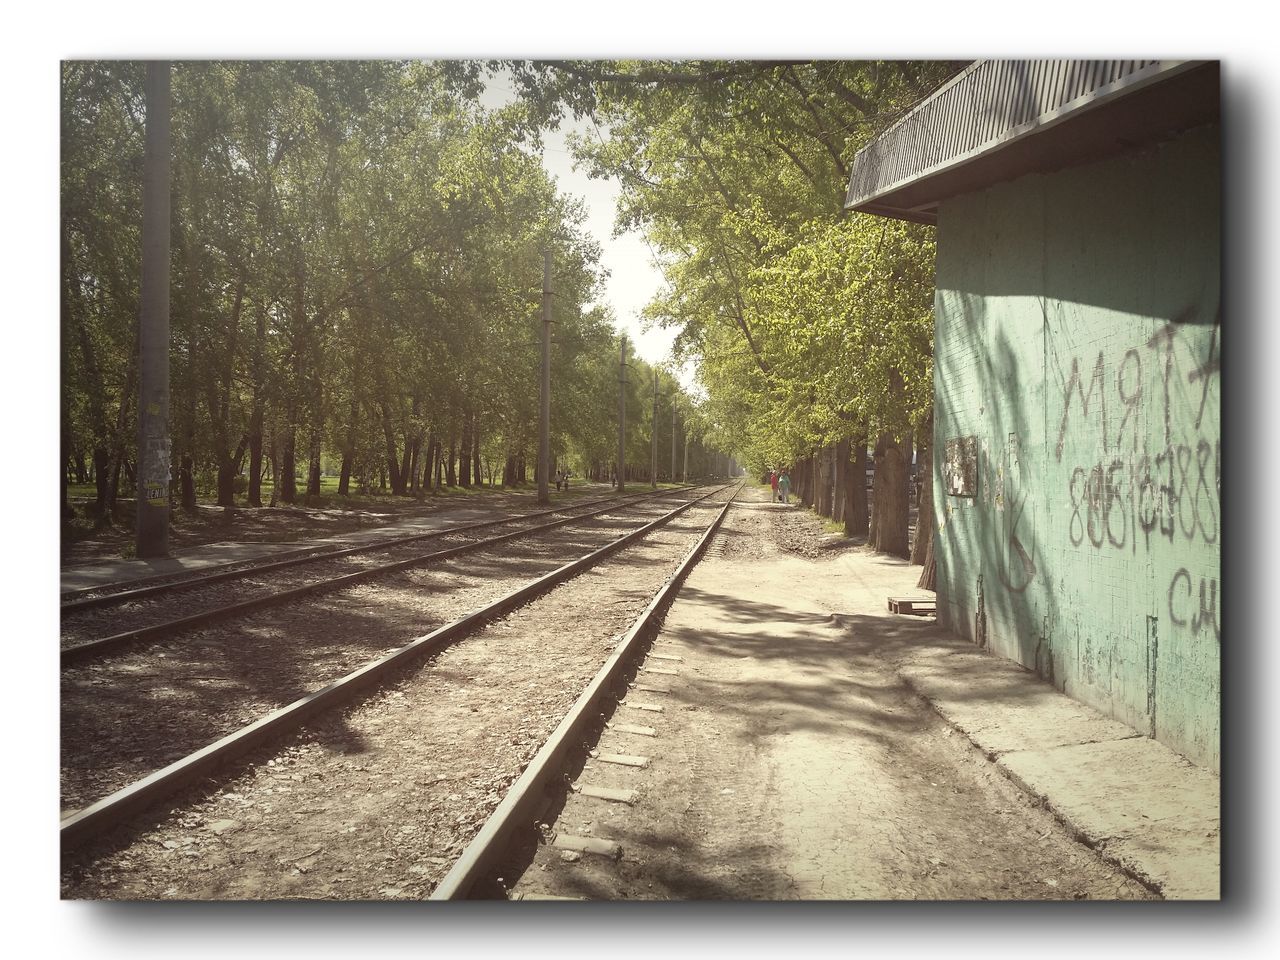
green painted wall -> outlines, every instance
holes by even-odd
[[[1220,130],[1215,126],[1189,132],[1174,140],[1097,164],[1021,179],[949,201],[940,209],[937,264],[935,394],[935,502],[939,504],[939,619],[950,628],[1038,671],[1062,690],[1159,739],[1199,764],[1219,769],[1221,583],[1220,578]],[[978,453],[976,497],[948,496],[943,486],[945,442],[975,436]]]

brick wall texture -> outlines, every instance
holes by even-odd
[[[939,506],[939,618],[949,628],[1035,670],[1064,691],[1153,736],[1199,764],[1219,770],[1221,580],[1220,575],[1220,130],[1214,125],[1121,157],[1078,168],[1029,176],[946,202],[939,211],[935,352],[935,447],[941,454],[949,438],[976,437],[977,482],[973,497],[947,495],[943,455],[935,458],[935,501]]]

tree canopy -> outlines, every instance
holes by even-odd
[[[947,62],[797,61],[540,61],[509,63],[532,116],[553,124],[557,110],[591,118],[599,133],[574,138],[574,149],[594,175],[618,177],[625,190],[616,228],[642,230],[662,256],[668,287],[645,311],[649,321],[676,328],[678,353],[696,360],[711,422],[720,424],[726,449],[740,450],[755,469],[794,458],[820,444],[890,432],[899,436],[925,422],[931,400],[932,228],[855,214],[844,217],[840,207],[856,150],[960,67]]]
[[[216,491],[219,503],[260,505],[264,474],[281,500],[319,492],[321,464],[341,465],[340,492],[357,483],[409,494],[442,483],[523,480],[536,450],[542,251],[552,250],[554,269],[553,453],[605,465],[613,458],[618,380],[611,311],[601,303],[600,246],[584,231],[581,202],[560,193],[536,153],[536,121],[526,106],[488,112],[478,105],[480,65],[468,62],[179,62],[173,66],[171,364],[174,473],[183,502],[193,503],[197,489]],[[134,464],[142,161],[145,120],[142,64],[128,62],[66,62],[62,87],[62,235],[63,463],[72,479],[97,483],[96,510],[106,514]],[[648,464],[647,403],[633,400],[637,464]]]

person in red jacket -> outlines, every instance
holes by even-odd
[[[776,469],[770,473],[770,484],[772,489],[773,499],[776,503],[778,499],[778,493],[779,475]]]

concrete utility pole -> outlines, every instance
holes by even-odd
[[[625,376],[626,360],[626,340],[624,335],[620,341],[619,394],[619,418],[618,451],[616,468],[617,476],[618,492],[622,493],[625,489],[624,473],[625,469],[625,434],[626,412],[625,394],[626,380]]]
[[[169,407],[169,274],[170,252],[170,64],[166,61],[148,62],[145,84],[146,106],[139,337],[140,375],[138,405],[138,443],[135,553],[140,559],[168,556],[169,493],[171,450],[168,419]]]
[[[540,426],[538,462],[538,504],[550,505],[549,486],[550,458],[550,423],[551,309],[552,296],[551,283],[551,251],[544,251],[542,305],[542,352],[540,394]]]
[[[656,490],[657,484],[657,404],[658,382],[658,371],[655,366],[653,376],[653,405],[651,423],[651,487]]]
[[[688,459],[690,438],[687,429],[687,424],[686,429],[684,449],[683,471],[682,474],[683,478],[682,482],[688,484]]]

